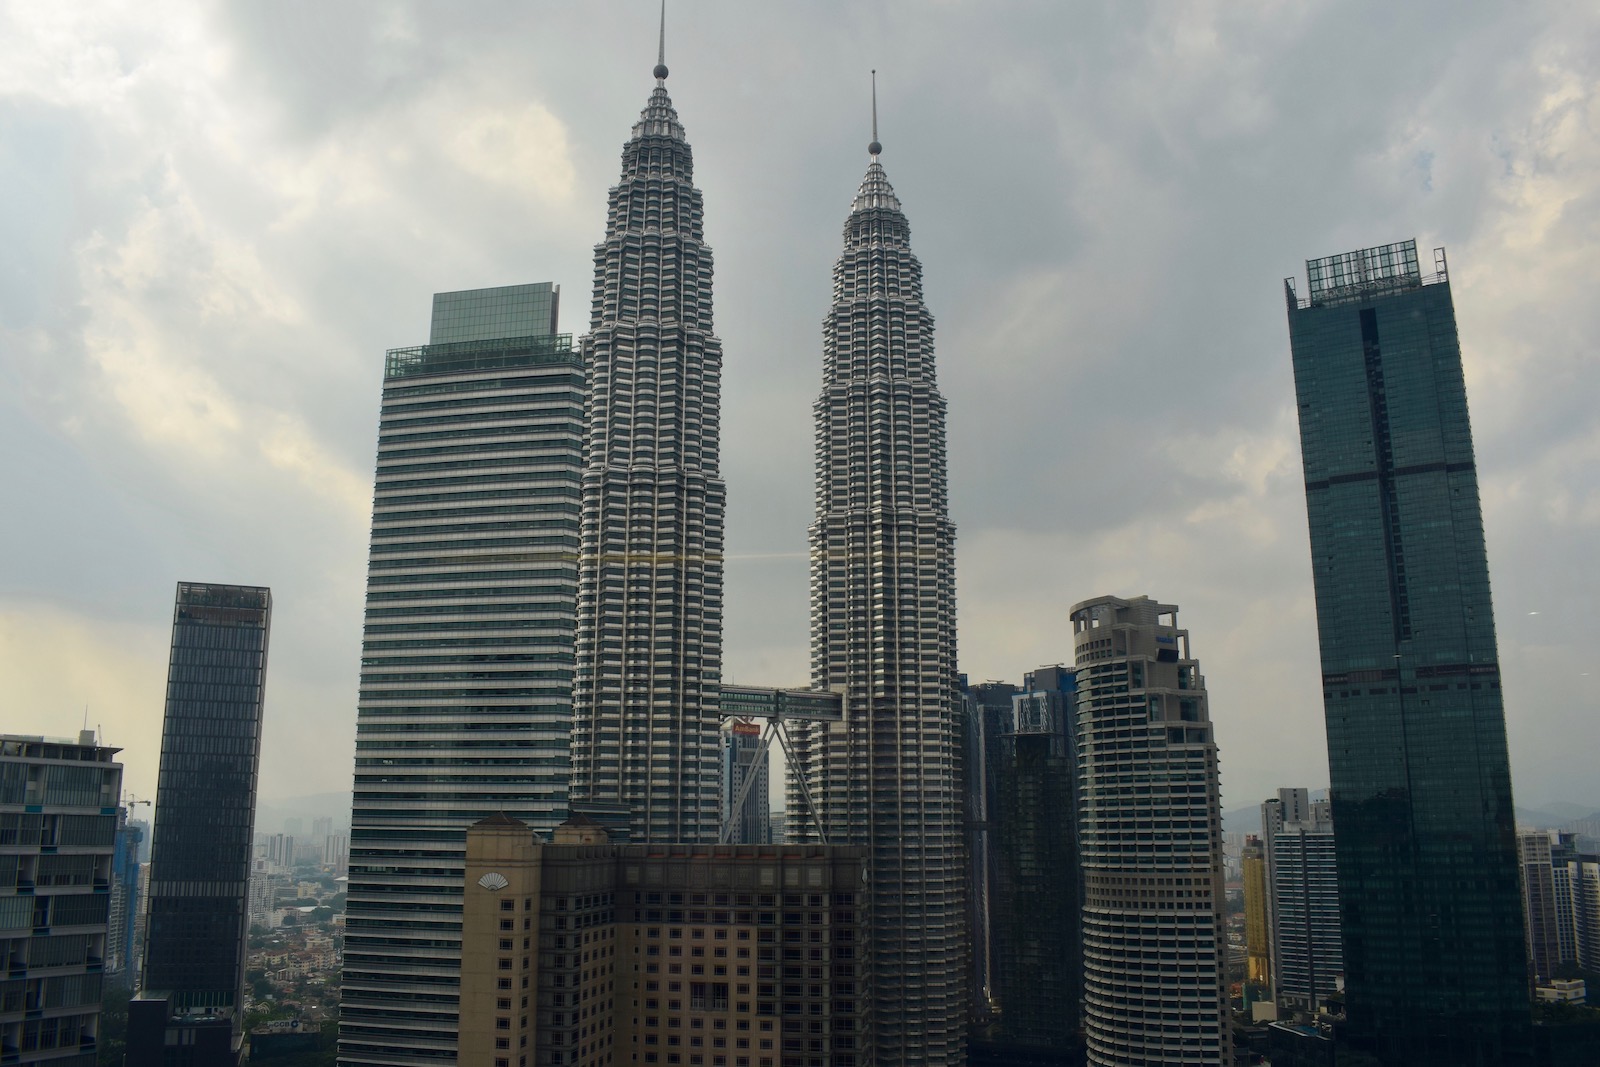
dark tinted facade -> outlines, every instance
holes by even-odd
[[[170,1017],[232,1017],[233,1052],[237,1052],[246,930],[246,903],[251,857],[271,601],[267,588],[179,583],[176,602],[152,846],[147,944],[142,985],[146,998],[165,1000]],[[130,1038],[128,1064],[163,1062],[153,1050],[136,1048]]]
[[[1299,412],[1319,631],[1343,932],[1350,1042],[1392,1065],[1522,1063],[1531,1033],[1510,776],[1490,590],[1468,413],[1452,300],[1441,249],[1436,254],[1437,275],[1424,283],[1412,241],[1309,262],[1310,296],[1301,302],[1289,286],[1288,312]]]
[[[989,824],[993,871],[991,919],[992,986],[999,1010],[993,1041],[1015,1051],[1046,1055],[1049,1062],[1064,1062],[1080,1048],[1079,1007],[1082,991],[1081,893],[1077,846],[1076,757],[1071,731],[1076,711],[1075,673],[1068,669],[1047,666],[1028,675],[999,739]]]

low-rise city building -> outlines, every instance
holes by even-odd
[[[464,893],[458,1063],[463,1067],[531,1067],[537,1065],[683,1064],[687,1067],[863,1067],[871,1061],[871,965],[865,939],[869,924],[864,848],[819,845],[725,845],[613,844],[603,826],[580,814],[555,829],[546,844],[521,822],[499,814],[476,823],[468,832]]]

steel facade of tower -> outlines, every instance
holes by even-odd
[[[1511,785],[1492,605],[1471,433],[1452,298],[1441,249],[1435,252],[1436,277],[1423,280],[1413,240],[1307,262],[1310,294],[1304,301],[1286,284],[1318,619],[1346,973],[1347,1039],[1389,1064],[1512,1064],[1528,1054],[1530,1015]]]
[[[430,344],[387,353],[380,423],[358,716],[341,1014],[341,1061],[348,1064],[435,1065],[455,1062],[458,1012],[462,877],[467,826],[500,811],[547,831],[566,818],[576,593],[584,374],[570,336],[556,334],[559,289],[540,283],[435,295]]]
[[[149,1022],[149,1029],[136,1028],[130,1014],[128,1063],[160,1063],[164,1027],[191,1021],[209,1032],[210,1063],[236,1062],[240,1050],[248,893],[271,610],[271,591],[261,587],[181,583],[177,586],[151,854],[147,936],[140,999],[130,1010]]]
[[[589,380],[587,454],[583,473],[572,794],[583,810],[611,810],[636,840],[715,843],[719,829],[719,748],[725,489],[719,468],[721,347],[712,324],[712,256],[704,240],[702,193],[692,185],[692,153],[664,85],[666,67],[656,67],[657,85],[623,149],[621,180],[610,192],[605,240],[596,246],[591,331],[582,344]]]
[[[961,799],[957,794],[954,535],[947,504],[945,402],[935,383],[932,318],[923,301],[921,268],[910,247],[907,219],[878,159],[876,146],[844,228],[844,249],[833,272],[833,305],[824,322],[824,382],[815,410],[816,518],[810,530],[813,688],[842,692],[845,721],[799,729],[790,774],[788,811],[804,813],[801,775],[815,798],[827,841],[870,848],[876,995],[876,1062],[881,1067],[962,1063],[968,1006]]]
[[[1080,822],[1080,854],[1083,871],[1084,1022],[1089,1065],[1227,1065],[1233,1062],[1225,969],[1224,898],[1218,758],[1203,678],[1189,648],[1188,632],[1177,628],[1177,607],[1139,598],[1103,597],[1075,605],[1071,611],[1077,668]]]

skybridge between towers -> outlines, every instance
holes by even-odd
[[[762,764],[768,759],[772,741],[776,738],[789,760],[794,761],[786,724],[790,722],[840,722],[844,719],[842,694],[826,690],[774,688],[725,684],[721,687],[720,706],[722,713],[737,724],[754,725],[756,720],[764,720],[755,761]],[[758,776],[753,774],[746,777],[720,828],[719,843],[729,843],[734,827],[739,825],[749,793]],[[800,784],[808,811],[821,843],[828,843],[816,805],[803,779]]]

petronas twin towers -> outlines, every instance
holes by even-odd
[[[712,324],[712,263],[689,146],[657,65],[655,87],[625,147],[602,242],[595,247],[590,330],[577,349],[556,327],[560,291],[549,283],[437,294],[429,344],[388,352],[379,440],[357,732],[348,916],[341,1003],[341,1062],[352,1067],[425,1067],[456,1062],[463,968],[464,841],[468,827],[488,816],[512,817],[546,833],[576,811],[648,845],[715,844],[719,835],[725,489],[719,464],[721,347]],[[816,404],[817,510],[811,533],[813,686],[842,718],[799,731],[789,769],[792,822],[813,838],[861,848],[870,859],[866,945],[826,949],[818,928],[803,946],[767,947],[733,981],[743,1010],[760,1003],[760,1045],[733,1067],[953,1066],[963,1061],[964,951],[952,716],[955,670],[953,535],[946,503],[944,403],[934,384],[932,330],[905,219],[872,142],[872,161],[850,213],[824,334],[824,390]],[[835,896],[774,883],[765,905],[801,908],[818,927],[839,913],[855,928],[858,890]],[[500,1065],[580,1064],[573,1051],[508,1050]],[[861,1040],[862,995],[872,997],[870,1050]],[[836,1032],[825,1007],[853,1021]]]
[[[824,329],[822,394],[816,403],[816,518],[811,530],[812,685],[841,694],[844,720],[800,729],[789,774],[791,823],[805,836],[869,849],[876,1065],[962,1063],[965,1010],[961,843],[954,760],[955,627],[953,527],[948,517],[944,399],[936,389],[931,317],[922,300],[921,267],[909,248],[907,219],[884,171],[874,139],[869,168],[851,207]],[[623,152],[621,181],[610,193],[606,238],[596,249],[591,331],[582,348],[589,384],[578,585],[572,793],[574,807],[626,825],[635,841],[714,842],[717,838],[725,489],[719,466],[721,345],[712,330],[712,258],[703,238],[703,199],[692,183],[692,156],[658,65],[656,86]],[[807,821],[806,791],[816,803],[815,821]]]

